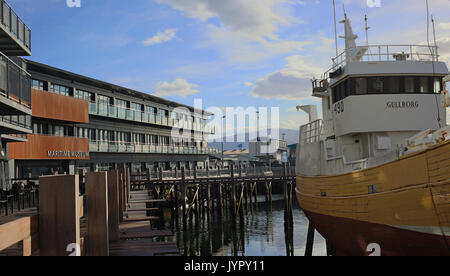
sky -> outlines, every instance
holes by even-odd
[[[300,104],[316,104],[320,101],[311,97],[311,79],[319,76],[331,67],[331,59],[335,54],[333,8],[331,0],[135,0],[131,1],[109,0],[80,0],[81,7],[69,7],[66,0],[8,0],[9,3],[32,30],[32,60],[52,66],[193,106],[195,99],[203,99],[203,107],[280,107],[280,128],[296,129],[307,121],[307,115],[296,111],[295,107]],[[343,4],[353,24],[354,32],[359,35],[359,44],[365,44],[364,15],[368,14],[370,30],[369,35],[370,44],[427,44],[427,18],[425,0],[380,0],[378,6],[376,0],[336,0],[338,21],[343,19]],[[437,41],[440,48],[441,60],[450,62],[450,0],[429,0],[430,10],[436,22]],[[338,23],[338,34],[343,36],[343,25]],[[339,39],[339,53],[343,50],[343,40]]]

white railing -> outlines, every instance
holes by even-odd
[[[213,148],[204,148],[192,146],[161,145],[149,144],[144,144],[127,142],[115,141],[94,141],[90,140],[90,152],[101,152],[134,153],[150,153],[173,154],[192,154],[199,155],[214,154],[218,154],[220,150]]]
[[[315,143],[320,142],[322,139],[322,120],[320,119],[307,124],[300,127],[300,144],[304,144]]]
[[[390,61],[401,61],[405,60],[414,61],[432,61],[436,62],[439,61],[438,46],[418,45],[371,45],[367,46],[359,46],[358,48],[368,48],[361,57],[360,61],[363,62]],[[347,60],[347,53],[350,53],[357,48],[350,48],[350,49],[344,51],[336,57],[332,58],[333,64],[332,68],[331,68],[323,74],[322,79],[328,79],[331,72],[336,71],[340,67],[345,67]]]

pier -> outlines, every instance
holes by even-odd
[[[138,192],[130,191],[130,172],[122,164],[118,170],[106,172],[96,172],[85,175],[61,175],[40,177],[38,186],[32,194],[39,193],[38,206],[19,210],[12,207],[7,215],[3,213],[0,219],[0,255],[39,256],[137,256],[178,255],[179,251],[174,242],[166,242],[165,238],[174,236],[171,231],[165,230],[158,226],[158,221],[162,218],[147,214],[149,210],[159,212],[164,206],[164,200],[152,200],[151,194]],[[142,213],[141,201],[153,206]],[[23,205],[23,200],[18,202]]]
[[[116,170],[105,172],[96,172],[85,174],[44,176],[39,178],[39,184],[29,185],[24,189],[2,202],[0,221],[0,255],[41,256],[133,256],[181,255],[172,230],[165,229],[165,209],[170,215],[170,226],[186,229],[194,224],[209,223],[214,219],[220,218],[224,213],[231,214],[236,223],[243,220],[246,213],[256,208],[258,194],[264,194],[266,202],[271,202],[273,191],[283,192],[286,210],[292,210],[292,201],[295,178],[287,167],[274,169],[264,168],[245,168],[232,166],[228,168],[181,170],[147,172],[132,174],[123,164]],[[182,220],[182,226],[176,223]]]

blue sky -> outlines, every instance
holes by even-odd
[[[81,0],[81,8],[68,8],[65,0],[8,0],[10,4],[32,29],[32,60],[169,99],[193,106],[195,97],[203,99],[204,106],[281,107],[281,127],[295,129],[307,120],[305,115],[294,111],[295,105],[319,102],[310,97],[311,92],[309,79],[327,70],[335,51],[332,0],[135,0],[131,1],[115,0]],[[360,44],[365,42],[363,19],[366,13],[369,17],[371,44],[412,43],[426,43],[426,23],[425,0],[381,0],[381,7],[369,7],[366,0],[337,0],[338,21],[343,18],[342,3],[346,3],[346,10],[353,22],[354,30],[360,37]],[[430,0],[431,11],[436,19],[436,30],[443,60],[450,61],[450,0]],[[338,26],[339,35],[343,33],[342,26]],[[342,51],[343,41],[338,41]]]

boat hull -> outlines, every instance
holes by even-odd
[[[382,255],[450,255],[450,141],[432,148],[374,168],[342,175],[309,177],[298,174],[296,192],[300,205],[314,226],[336,249],[338,255],[369,255],[368,244],[379,244]]]

